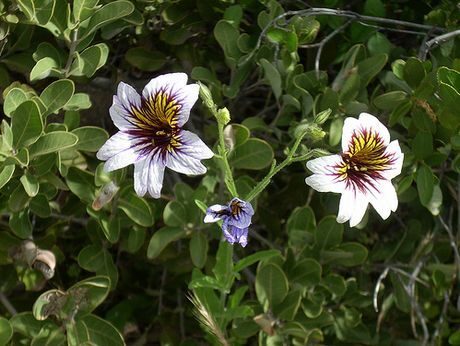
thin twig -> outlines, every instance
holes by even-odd
[[[69,53],[67,61],[64,69],[65,73],[65,76],[68,77],[70,73],[70,69],[72,64],[76,48],[78,44],[78,28],[75,29],[71,31],[71,40],[69,48]]]
[[[82,218],[78,218],[71,216],[63,215],[56,213],[51,213],[50,217],[63,220],[81,225],[82,226],[86,226],[88,221],[87,219]]]
[[[17,310],[15,308],[11,303],[6,295],[2,292],[0,292],[0,301],[7,311],[13,316],[17,314]]]
[[[438,320],[436,324],[436,328],[432,336],[432,344],[435,345],[436,343],[436,339],[440,334],[442,328],[447,314],[447,310],[449,305],[449,294],[446,292],[444,292],[444,301],[442,310]]]
[[[412,309],[415,313],[420,324],[422,328],[423,332],[422,346],[426,345],[429,339],[429,332],[426,323],[425,317],[422,312],[421,308],[417,301],[415,289],[415,283],[418,276],[422,268],[424,263],[423,259],[418,261],[417,265],[413,271],[410,278],[407,286],[404,285],[405,290],[410,298],[411,304]],[[413,333],[417,338],[417,332],[415,324],[415,321],[411,315]]]
[[[455,238],[451,229],[440,215],[438,215],[438,217],[442,225],[448,234],[449,238],[450,246],[452,247],[454,254],[454,256],[456,271],[455,277],[460,278],[460,256],[459,252]]]
[[[342,10],[338,10],[327,8],[311,8],[304,10],[288,11],[276,17],[267,24],[263,29],[253,50],[249,53],[247,57],[240,62],[240,65],[243,65],[249,61],[260,47],[269,29],[280,20],[292,16],[301,16],[305,17],[321,15],[337,16],[340,17],[350,18],[357,21],[364,22],[371,22],[389,25],[399,26],[423,30],[433,33],[441,33],[446,32],[444,28],[437,27],[399,20],[379,17],[361,15],[352,11]]]
[[[335,36],[343,30],[354,21],[353,20],[352,18],[345,23],[337,28],[324,38],[321,41],[316,55],[315,62],[315,68],[316,76],[319,80],[320,76],[320,60],[322,52],[323,49],[327,42],[329,41]]]
[[[426,41],[424,45],[421,46],[419,53],[419,58],[423,60],[425,60],[428,52],[433,48],[460,35],[460,29],[453,31],[437,36],[430,40]]]
[[[374,308],[377,313],[379,311],[378,306],[378,293],[380,289],[382,282],[386,277],[387,276],[390,269],[390,267],[387,267],[382,273],[379,277],[376,284],[374,289],[373,302]]]

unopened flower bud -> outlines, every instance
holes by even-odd
[[[200,82],[197,82],[200,88],[199,90],[199,94],[201,99],[206,106],[207,107],[210,109],[215,109],[216,106],[213,100],[211,92],[208,87],[204,84]]]
[[[95,210],[99,210],[104,206],[109,203],[118,191],[119,190],[119,186],[118,186],[112,181],[110,181],[110,182],[102,186],[101,190],[100,190],[92,204],[92,208]]]
[[[314,122],[318,125],[322,125],[329,117],[332,112],[333,111],[329,108],[317,114],[314,118]]]
[[[226,107],[225,107],[218,110],[216,116],[218,123],[225,125],[229,123],[231,119],[230,114],[230,113]]]

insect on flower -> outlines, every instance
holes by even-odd
[[[213,153],[197,135],[182,128],[187,121],[192,107],[198,98],[199,88],[197,84],[187,84],[187,75],[183,73],[172,73],[159,76],[153,79],[145,86],[140,96],[130,85],[119,82],[117,95],[113,97],[113,103],[109,111],[112,119],[119,131],[108,140],[97,153],[98,159],[106,161],[104,167],[105,171],[111,171],[134,164],[134,189],[139,196],[143,196],[147,193],[154,198],[159,198],[161,192],[165,167],[180,173],[192,175],[205,174],[206,168],[199,160],[212,158]]]
[[[238,243],[244,247],[247,245],[248,239],[248,228],[251,223],[252,216],[255,214],[251,204],[235,197],[226,205],[220,205],[218,204],[210,206],[207,210],[204,220],[205,223],[212,223],[221,220],[223,221],[222,226],[222,230],[225,238],[230,244]]]
[[[342,153],[318,158],[307,162],[308,169],[314,174],[306,178],[306,184],[320,192],[333,192],[341,194],[337,223],[343,223],[350,220],[350,226],[354,227],[361,222],[369,202],[384,220],[388,218],[392,211],[396,211],[398,204],[396,192],[390,180],[401,173],[402,165],[404,156],[397,140],[391,141],[388,129],[373,115],[366,113],[361,113],[358,119],[350,117],[345,119],[342,135]]]

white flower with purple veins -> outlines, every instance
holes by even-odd
[[[172,73],[159,76],[153,79],[145,86],[140,96],[130,85],[119,82],[117,95],[113,96],[113,103],[110,109],[110,115],[115,125],[120,130],[108,140],[97,153],[98,159],[106,161],[104,168],[108,171],[113,171],[134,163],[134,189],[139,196],[143,196],[147,193],[154,198],[159,198],[161,192],[165,166],[177,172],[192,175],[205,174],[206,168],[199,160],[212,158],[213,153],[201,140],[198,136],[182,128],[187,121],[192,107],[198,98],[199,88],[197,84],[187,85],[187,75],[183,73]]]
[[[235,197],[226,205],[220,205],[218,204],[210,206],[207,210],[204,220],[205,223],[212,223],[221,220],[223,221],[222,226],[222,230],[225,238],[230,244],[238,243],[243,247],[247,246],[248,238],[248,228],[251,223],[252,216],[255,214],[251,204]]]
[[[390,180],[401,173],[404,156],[397,140],[391,141],[388,129],[374,116],[366,113],[361,113],[358,119],[350,117],[345,119],[342,135],[342,153],[318,158],[307,162],[307,167],[314,174],[306,178],[307,185],[320,192],[332,192],[342,194],[337,218],[337,222],[343,223],[349,220],[352,228],[361,222],[369,202],[384,220],[388,218],[392,211],[396,211],[398,204],[396,192]]]

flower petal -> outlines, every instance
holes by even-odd
[[[326,192],[341,193],[345,190],[346,186],[346,182],[343,180],[341,180],[335,176],[331,175],[321,174],[313,174],[305,179],[306,184],[315,190],[319,192]]]
[[[381,172],[382,176],[387,179],[390,180],[399,175],[401,172],[404,159],[404,155],[401,151],[398,140],[393,140],[388,146],[385,151],[385,155],[392,157],[392,162],[390,168],[386,169]]]
[[[340,167],[343,162],[342,156],[338,155],[328,155],[330,156],[325,156],[314,159],[307,162],[307,167],[312,173],[329,174],[335,174],[337,171],[337,167]]]
[[[167,167],[177,172],[190,175],[198,175],[206,173],[207,169],[199,160],[182,152],[178,150],[178,151],[173,152],[166,154],[165,161]]]
[[[350,227],[353,227],[359,224],[362,220],[364,216],[368,206],[368,200],[365,195],[359,194],[357,198],[357,202],[353,204],[353,208],[352,213],[350,220]]]
[[[211,206],[207,208],[206,213],[206,215],[204,219],[204,223],[211,223],[216,222],[228,216],[222,213],[222,212],[228,209],[228,207],[229,206],[216,204]]]
[[[392,212],[396,211],[398,205],[398,201],[396,192],[394,187],[391,182],[386,180],[380,182],[378,186],[378,192],[373,193],[369,195],[369,200],[371,204],[377,212],[384,220],[388,218]]]
[[[365,196],[350,189],[347,189],[342,195],[340,201],[339,208],[339,212],[336,220],[339,223],[343,223],[350,220],[350,227],[354,227],[361,222],[367,208],[368,204],[368,200]]]
[[[180,151],[187,155],[192,157],[196,159],[208,159],[214,156],[213,152],[197,135],[189,131],[183,130],[182,129],[180,137],[181,144]]]
[[[390,135],[388,129],[374,116],[368,113],[361,113],[359,116],[359,120],[348,116],[345,120],[342,132],[342,151],[346,153],[349,149],[354,133],[360,134],[364,130],[376,132],[382,140],[383,145],[387,146],[390,141]]]
[[[376,131],[382,139],[384,144],[384,145],[388,145],[390,141],[390,134],[386,126],[380,122],[380,120],[376,117],[375,116],[368,113],[361,113],[359,116],[359,122],[361,123],[361,127],[365,128],[366,129],[372,129]]]
[[[119,131],[106,141],[106,142],[99,150],[96,155],[99,160],[107,160],[104,167],[107,172],[115,170],[129,165],[143,158],[140,152],[145,144],[136,145],[135,139],[129,134]]]
[[[109,110],[110,115],[112,120],[117,128],[121,130],[130,128],[134,127],[130,119],[133,116],[130,112],[133,107],[140,107],[141,103],[141,99],[139,95],[136,90],[129,85],[121,81],[118,86],[117,94],[113,98],[113,103]]]
[[[229,225],[224,221],[222,228],[223,234],[227,242],[232,243],[230,244],[238,243],[243,247],[247,246],[248,238],[248,228],[239,228],[235,226]]]
[[[254,215],[254,211],[252,205],[248,202],[247,202],[235,197],[228,203],[228,208],[232,216],[227,219],[228,224],[234,226],[238,228],[247,228],[251,223],[252,216]],[[236,213],[232,213],[233,209],[235,209]]]
[[[134,165],[134,188],[138,196],[142,197],[147,193],[154,198],[160,198],[163,183],[164,171],[165,167],[163,163],[156,153],[139,162]]]
[[[159,92],[164,91],[168,93],[171,97],[181,105],[180,109],[177,115],[177,123],[180,128],[187,122],[192,107],[198,98],[199,90],[199,86],[195,84],[186,85],[188,77],[185,73],[171,73],[169,74],[161,75],[151,80],[145,87],[142,93],[144,99],[148,99],[150,96],[155,95]]]

